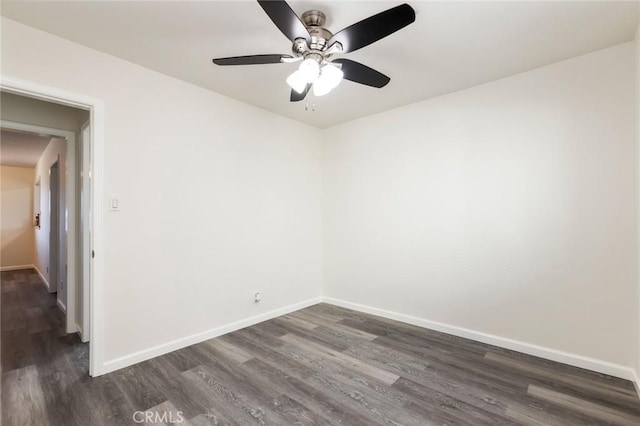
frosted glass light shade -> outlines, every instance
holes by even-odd
[[[300,65],[298,70],[302,75],[305,79],[305,83],[312,83],[318,78],[320,71],[320,67],[317,61],[309,58],[304,60]]]
[[[326,80],[332,89],[338,86],[343,78],[343,71],[340,69],[332,65],[325,65],[322,70],[320,78]]]
[[[305,89],[307,83],[305,78],[303,74],[298,70],[294,71],[286,80],[287,84],[294,90],[298,93],[302,93]]]
[[[313,91],[315,96],[323,96],[330,92],[334,88],[339,84],[343,77],[343,72],[339,69],[331,65],[325,65],[322,69],[321,73],[319,77],[315,82],[313,86]]]

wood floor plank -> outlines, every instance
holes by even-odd
[[[22,329],[22,332],[28,332],[27,315],[26,309],[22,306],[17,305],[11,306],[3,304],[1,312],[1,328],[2,332]],[[6,298],[5,293],[1,297]]]
[[[277,396],[274,402],[277,408],[277,411],[283,413],[284,417],[288,419],[289,424],[312,425],[326,425],[329,421],[318,413],[310,410],[302,404],[285,394]]]
[[[326,357],[293,345],[287,344],[266,349],[259,346],[258,342],[246,342],[252,338],[248,336],[227,336],[235,339],[241,344],[253,345],[255,351],[261,354],[261,358],[276,367],[286,365],[287,373],[327,394],[343,405],[347,406],[369,420],[371,424],[420,424],[420,420],[401,408],[405,401],[395,392],[385,386],[379,386],[380,382],[369,379],[333,362]]]
[[[5,279],[3,278],[2,288],[1,286],[0,292],[4,294],[4,293],[12,292],[16,290],[16,280],[12,279]],[[4,295],[2,296],[5,297]]]
[[[640,422],[640,417],[631,415],[600,405],[564,394],[533,385],[529,387],[528,394],[535,397],[549,402],[560,407],[588,415],[607,423],[607,424],[629,426],[637,426]]]
[[[166,401],[158,405],[147,409],[142,415],[138,415],[134,421],[141,419],[146,420],[142,423],[146,425],[163,426],[175,425],[190,426],[191,424],[189,420],[185,419],[183,413],[170,401]]]
[[[498,364],[509,367],[509,369],[525,373],[537,382],[556,387],[556,390],[563,390],[567,392],[569,388],[576,396],[588,399],[594,399],[605,405],[611,404],[622,410],[628,411],[640,416],[640,401],[637,396],[630,394],[617,386],[613,386],[608,383],[553,370],[554,369],[535,365],[511,358],[504,355],[488,352],[485,356],[485,358]]]
[[[413,401],[409,401],[405,406],[409,409],[419,414],[428,419],[437,419],[439,424],[444,423],[459,426],[473,426],[481,424],[500,426],[517,425],[516,421],[501,418],[482,411],[447,396],[443,395],[434,394],[427,400],[423,400],[419,402]]]
[[[211,347],[216,350],[239,363],[243,363],[253,358],[253,355],[252,355],[238,347],[225,342],[224,340],[218,339],[213,339],[206,342],[205,343]]]
[[[138,410],[142,411],[166,401],[166,396],[160,392],[162,391],[156,388],[153,384],[152,378],[146,376],[146,370],[145,363],[141,363],[125,368],[114,373],[112,377],[117,386],[124,395],[134,409],[134,411]]]
[[[280,337],[282,340],[299,347],[305,347],[310,348],[316,352],[330,358],[339,364],[378,380],[389,385],[393,384],[399,377],[397,374],[375,367],[365,363],[358,359],[308,340],[291,334]]]
[[[392,350],[384,346],[376,344],[376,342],[355,342],[351,347],[344,351],[347,354],[356,358],[366,360],[367,362],[397,374],[412,377],[420,376],[429,366],[428,362],[418,357],[410,356],[398,351]]]
[[[220,383],[225,383],[229,390],[234,393],[237,399],[248,407],[253,403],[253,412],[262,413],[259,418],[267,423],[278,422],[286,424],[291,422],[290,413],[282,410],[287,404],[281,404],[273,397],[281,392],[269,381],[260,376],[251,375],[232,359],[218,356],[212,359],[205,348],[197,348],[202,350],[201,354],[207,361],[200,367],[193,370],[210,381],[216,380]]]
[[[243,424],[254,424],[259,423],[259,419],[255,419],[248,408],[247,410],[230,390],[223,384],[213,380],[208,380],[206,374],[198,372],[199,367],[180,373],[189,383],[193,388],[207,395],[210,402],[209,408],[201,415],[195,417],[200,418],[200,422],[205,420],[218,422],[222,424],[242,425]]]
[[[244,395],[237,392],[233,388],[235,384],[218,378],[216,372],[206,367],[200,366],[181,374],[190,380],[193,385],[198,387],[210,396],[216,402],[213,405],[219,414],[225,415],[229,419],[235,419],[240,424],[257,424],[261,425],[272,424],[284,424],[283,420],[276,415],[261,401],[253,400]]]
[[[79,386],[78,391],[82,393],[90,403],[90,409],[91,413],[97,420],[88,424],[98,424],[108,426],[116,426],[131,423],[133,414],[135,410],[124,394],[110,376],[102,376],[97,378],[93,378],[87,383]],[[73,425],[73,421],[69,421],[64,425]]]
[[[33,354],[35,350],[31,343],[30,334],[24,329],[15,329],[2,332],[2,345],[0,349],[1,353],[2,367],[2,371],[5,372],[29,366],[33,364]]]
[[[635,387],[631,381],[611,376],[601,373],[585,369],[522,353],[503,348],[493,346],[488,348],[487,352],[503,355],[515,361],[548,369],[580,379],[585,379],[594,381],[598,383],[602,383],[604,387],[610,388],[625,394],[633,396],[638,396]]]
[[[328,307],[329,309],[332,305],[321,303],[300,310],[293,313],[294,314],[309,314],[314,315],[318,318],[320,318],[325,321],[337,322],[345,318],[345,316],[337,314],[331,312],[327,309],[323,309],[323,307]]]
[[[101,420],[95,407],[95,401],[91,401],[85,385],[80,382],[75,375],[62,373],[56,374],[51,374],[44,376],[39,376],[39,383],[43,393],[47,409],[47,414],[49,421],[53,424],[100,424]]]
[[[586,416],[557,407],[547,405],[539,406],[535,403],[524,404],[516,403],[510,403],[506,413],[506,417],[526,426],[605,426],[602,422],[592,417]]]
[[[355,328],[375,330],[371,332],[380,336],[397,337],[421,341],[434,347],[444,350],[467,353],[471,356],[476,355],[481,356],[489,350],[495,349],[494,346],[452,335],[385,318],[364,314],[360,321],[352,319],[346,319],[340,322],[342,324],[353,324]]]
[[[468,389],[462,384],[443,386],[422,385],[406,378],[400,378],[393,387],[411,396],[414,401],[426,404],[427,402],[436,403],[436,406],[447,407],[447,411],[456,412],[455,418],[474,419],[484,424],[506,425],[514,423],[506,418],[507,403],[496,398],[491,393],[483,392],[476,388]]]
[[[234,425],[237,423],[231,423],[227,420],[221,418],[213,413],[202,414],[188,420],[191,426],[227,426]]]
[[[337,338],[337,336],[329,335],[317,332],[318,328],[323,327],[320,326],[310,330],[292,329],[287,334],[294,335],[311,341],[315,343],[332,349],[336,351],[342,352],[350,347],[350,343],[344,339]]]
[[[315,372],[300,379],[315,387],[344,404],[349,404],[354,408],[370,418],[375,418],[383,424],[421,424],[422,420],[403,408],[406,397],[392,388],[374,379],[336,363],[325,357],[299,347],[286,345],[277,349],[288,357],[293,355],[299,363],[304,365],[310,370],[320,370],[321,374]]]
[[[296,395],[296,398],[307,407],[319,415],[327,418],[326,423],[331,423],[331,419],[340,424],[359,426],[367,426],[369,423],[366,418],[357,414],[347,406],[340,404],[327,394],[322,392],[315,387],[301,381],[284,371],[257,358],[253,358],[244,365],[248,370],[265,377],[286,394]]]
[[[295,394],[300,400],[305,402],[310,408],[315,404],[308,399],[315,399],[316,403],[321,405],[322,413],[332,413],[331,419],[335,421],[344,419],[349,421],[345,424],[360,426],[384,424],[372,419],[367,408],[353,404],[352,395],[341,391],[338,385],[318,386],[315,379],[320,376],[315,368],[298,356],[288,356],[288,352],[281,347],[277,349],[264,347],[247,335],[243,336],[234,333],[223,337],[238,345],[254,354],[255,358],[244,364],[250,370],[259,369],[261,374],[265,376],[274,383],[279,384],[283,392]]]
[[[2,392],[2,424],[9,425],[40,425],[44,426],[49,425],[49,416],[43,393],[38,378],[37,368],[33,365],[16,369],[2,374],[3,387]]]
[[[192,387],[177,368],[166,358],[161,357],[147,361],[143,367],[151,385],[160,391],[162,395],[182,412],[187,419],[207,412],[210,402],[207,395]]]
[[[368,318],[367,314],[365,314],[344,308],[338,306],[325,303],[321,303],[307,308],[305,309],[307,310],[320,313],[326,315],[330,317],[334,317],[339,318],[340,321],[346,319],[352,319],[356,321],[366,321]]]
[[[289,315],[283,315],[285,316],[278,317],[279,321],[284,321],[307,330],[311,330],[317,327],[319,325],[316,323],[310,322],[304,319],[297,316]]]
[[[334,321],[321,318],[321,315],[306,311],[299,311],[291,314],[291,316],[302,319],[306,321],[313,321],[315,325],[312,329],[320,326],[325,327],[335,332],[352,338],[368,340],[373,340],[379,336],[345,325],[338,321]]]
[[[200,359],[193,355],[193,347],[187,347],[164,355],[163,358],[169,362],[177,369],[181,372],[187,371],[192,369],[198,366],[202,363]]]
[[[525,393],[529,383],[528,379],[522,375],[517,375],[505,374],[505,370],[485,365],[478,361],[482,359],[479,357],[475,360],[470,360],[465,357],[461,358],[451,353],[434,350],[430,347],[418,346],[386,337],[382,337],[375,340],[377,344],[423,359],[429,363],[429,368],[439,371],[449,372],[458,370],[468,377],[477,377],[483,381],[492,383],[497,387],[507,390]]]
[[[26,308],[28,328],[30,333],[34,333],[38,332],[47,331],[51,329],[51,324],[47,321],[43,308],[39,306],[34,307]]]

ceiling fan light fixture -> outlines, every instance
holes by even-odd
[[[325,79],[332,89],[338,86],[341,81],[342,81],[343,77],[343,71],[339,68],[335,66],[329,64],[324,66],[321,72],[320,79]]]
[[[260,6],[276,26],[293,44],[291,48],[293,55],[265,54],[219,58],[212,59],[214,64],[224,66],[288,63],[302,61],[297,71],[286,79],[291,88],[290,102],[297,102],[304,99],[312,86],[317,96],[322,96],[337,86],[342,79],[380,89],[389,83],[389,77],[367,66],[348,59],[331,60],[335,54],[343,54],[355,51],[378,41],[415,22],[416,17],[415,10],[406,3],[386,10],[371,16],[334,33],[325,28],[326,17],[324,13],[318,10],[308,10],[300,18],[288,4],[286,0],[257,0]],[[320,68],[326,68],[323,73]]]
[[[343,77],[343,72],[338,68],[332,65],[326,64],[322,69],[319,78],[315,82],[313,86],[313,92],[315,96],[323,96],[339,85]]]
[[[303,73],[297,70],[291,74],[286,80],[287,84],[294,90],[298,93],[302,93],[305,90],[307,82],[305,77]]]
[[[311,58],[306,58],[300,65],[298,70],[302,75],[305,79],[305,83],[313,83],[318,77],[320,73],[320,65],[316,60]]]

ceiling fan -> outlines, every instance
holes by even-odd
[[[384,87],[391,79],[387,76],[363,64],[344,58],[333,59],[334,55],[349,53],[373,43],[401,29],[415,21],[415,10],[407,4],[397,6],[358,22],[334,34],[324,27],[326,16],[319,10],[309,10],[299,18],[285,0],[258,0],[259,4],[274,23],[287,38],[293,42],[292,49],[293,55],[269,54],[229,57],[212,59],[216,65],[247,65],[301,62],[298,69],[287,78],[287,82],[291,88],[290,102],[302,101],[312,88],[315,96],[323,96],[337,86],[343,78],[361,84],[378,88]]]

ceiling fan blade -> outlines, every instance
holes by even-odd
[[[342,65],[343,78],[361,84],[378,88],[383,87],[391,81],[389,77],[363,64],[347,59],[337,59],[332,61],[332,63],[337,63]]]
[[[343,48],[342,54],[354,51],[373,43],[401,29],[415,21],[415,12],[413,8],[407,4],[403,4],[372,16],[348,27],[333,35],[327,44],[330,46],[335,42],[339,42]]]
[[[220,58],[213,59],[213,63],[220,65],[246,65],[265,64],[269,64],[287,62],[288,59],[293,59],[293,56],[288,55],[272,54],[264,54],[262,55],[255,55]]]
[[[305,90],[301,93],[298,93],[298,92],[292,89],[291,91],[290,100],[292,102],[296,102],[304,100],[304,99],[310,90],[312,86],[311,82],[306,86]]]
[[[289,40],[293,41],[297,38],[304,38],[310,43],[310,35],[306,27],[285,0],[258,0],[258,2],[262,8],[280,30]]]

